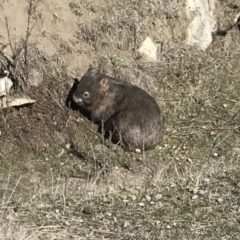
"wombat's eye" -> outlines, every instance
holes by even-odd
[[[83,96],[87,98],[88,96],[89,98],[89,92],[85,91],[87,92],[84,92]]]

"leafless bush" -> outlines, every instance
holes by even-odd
[[[84,24],[81,24],[79,30],[77,34],[78,34],[78,38],[84,41],[89,44],[93,44],[95,42],[99,39],[100,35],[99,29],[95,28],[91,26],[88,26]]]
[[[41,17],[37,9],[42,0],[28,0],[28,5],[26,10],[28,15],[27,22],[27,28],[25,37],[23,38],[14,46],[13,45],[11,38],[10,28],[9,23],[7,17],[5,17],[5,20],[8,37],[9,45],[11,49],[12,55],[11,57],[6,55],[3,51],[6,45],[2,46],[2,49],[0,49],[0,54],[3,59],[0,63],[1,70],[2,72],[7,71],[9,74],[9,76],[13,82],[14,88],[16,92],[24,92],[28,88],[29,72],[29,64],[30,62],[29,57],[30,45],[29,40],[33,29],[36,25],[37,22]]]

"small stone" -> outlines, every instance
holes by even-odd
[[[110,217],[112,216],[112,214],[108,212],[105,214]]]
[[[155,222],[156,225],[159,225],[160,223],[159,219],[158,221]]]
[[[130,201],[127,199],[123,199],[122,203],[123,202],[124,203],[128,203]]]
[[[161,194],[157,194],[155,197],[156,200],[160,200],[162,197],[162,195]]]
[[[149,195],[146,195],[145,198],[148,202],[152,199],[151,198]]]
[[[135,149],[135,153],[141,153],[141,149]]]
[[[127,227],[127,226],[131,225],[129,221],[125,221],[123,227]]]
[[[58,18],[58,17],[57,13],[53,13],[54,20],[57,20]]]
[[[199,193],[200,195],[204,195],[205,193],[205,191],[204,190],[200,190]]]
[[[66,226],[70,226],[70,223],[67,221],[65,221],[64,224]]]
[[[213,153],[213,156],[216,157],[218,156],[218,153],[214,152],[216,153]]]
[[[59,214],[58,213],[60,212],[59,209],[55,209],[55,213]]]
[[[209,178],[204,178],[203,180],[205,184],[209,184],[210,180]]]
[[[140,202],[139,205],[141,207],[145,206],[146,205],[142,202]]]
[[[168,230],[169,229],[172,227],[169,225],[166,226]]]
[[[223,203],[223,198],[219,197],[221,198],[217,198],[219,199],[217,200],[219,203]]]
[[[66,144],[66,149],[70,149],[71,148],[71,144]]]
[[[133,201],[135,201],[137,197],[134,195],[131,196],[131,197]]]
[[[194,200],[198,199],[198,195],[193,195],[192,198],[192,200]]]
[[[91,207],[88,205],[84,207],[82,211],[84,214],[92,214],[92,212],[93,212]]]
[[[228,105],[227,104],[223,104],[223,107],[226,108],[227,108]]]
[[[198,189],[196,188],[194,188],[193,191],[194,194],[198,193]]]

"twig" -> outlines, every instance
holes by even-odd
[[[8,39],[12,54],[14,53],[14,51],[11,40],[10,33],[10,27],[9,26],[7,17],[5,15],[5,21],[7,32]]]
[[[29,0],[28,3],[28,7],[27,12],[28,16],[27,23],[27,27],[26,36],[24,42],[24,58],[25,70],[25,74],[26,80],[28,80],[29,74],[29,70],[28,53],[28,49],[29,39],[31,35],[33,29],[36,25],[36,21],[30,28],[31,20],[33,16],[36,11],[37,5],[37,4],[41,1],[37,2],[34,0]]]

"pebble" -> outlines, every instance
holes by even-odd
[[[193,191],[194,194],[198,193],[198,189],[196,188],[194,188]]]
[[[205,193],[205,191],[204,190],[200,190],[199,193],[200,195],[204,195]]]
[[[135,153],[141,153],[141,149],[135,149]]]
[[[205,178],[202,180],[206,183],[204,184],[209,184],[210,180],[209,178]]]
[[[131,197],[133,201],[135,201],[137,197],[134,195],[131,196]]]
[[[192,200],[194,200],[198,199],[198,195],[193,195],[192,198]]]
[[[161,194],[157,194],[155,197],[156,200],[160,200],[162,197],[162,195]]]
[[[66,144],[66,149],[70,149],[71,148],[71,144]]]
[[[65,221],[64,224],[66,226],[70,226],[70,223],[67,221]]]
[[[146,195],[145,198],[148,202],[152,199],[151,198],[149,195]]]
[[[112,214],[108,212],[105,214],[110,217],[112,216]]]
[[[123,227],[126,227],[131,225],[129,221],[125,221]]]

